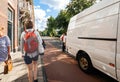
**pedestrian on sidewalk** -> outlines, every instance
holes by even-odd
[[[60,36],[60,40],[62,41],[62,51],[65,52],[66,48],[66,32],[64,33]]]
[[[10,40],[8,36],[6,35],[4,35],[4,28],[2,27],[0,27],[0,62],[5,62],[6,66],[7,65],[7,61],[10,57],[11,59],[10,52]],[[7,74],[8,72],[8,70],[5,71],[4,69],[4,74]]]
[[[21,42],[20,42],[22,54],[26,65],[27,65],[28,71],[28,76],[29,82],[33,82],[34,79],[34,82],[38,82],[37,74],[38,72],[37,66],[38,68],[37,60],[38,62],[39,48],[38,50],[39,46],[43,45],[42,44],[42,40],[41,37],[38,32],[34,29],[33,28],[33,22],[29,20],[27,21],[26,21],[25,25],[24,29],[25,28],[24,32],[22,32],[21,37]]]

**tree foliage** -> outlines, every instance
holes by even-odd
[[[70,22],[66,19],[68,19],[66,14],[66,10],[61,10],[57,17],[56,16],[57,28],[60,29],[64,29],[64,31],[67,31],[68,22]]]
[[[96,0],[73,0],[67,5],[66,9],[67,9],[68,16],[69,14],[71,17],[77,14],[87,8],[94,4]]]
[[[47,25],[48,26],[47,33],[49,36],[56,36],[56,30],[55,32],[56,27],[56,23],[55,19],[51,16],[52,17],[48,18]]]
[[[48,28],[46,30],[44,34],[46,34],[50,36],[55,36],[62,33],[67,31],[68,24],[71,17],[79,13],[85,9],[89,7],[94,4],[96,0],[71,0],[71,1],[63,11],[62,9],[56,18],[53,18],[51,15],[50,19],[49,17],[47,23]]]

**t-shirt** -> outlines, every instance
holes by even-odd
[[[66,35],[64,35],[63,40],[64,44],[66,41]]]
[[[4,37],[0,37],[0,62],[5,61],[7,59],[8,53],[8,46],[10,46],[10,40],[8,36],[2,36]]]
[[[21,37],[21,42],[20,43],[22,55],[24,56],[26,52],[25,52],[23,48],[24,46],[24,37],[26,33],[24,32],[22,32]],[[35,31],[35,33],[38,39],[39,46],[42,46],[42,39],[38,32],[39,31]],[[32,53],[27,53],[27,57],[28,55],[31,59],[32,58],[39,54],[39,51],[36,51]],[[35,29],[26,29],[26,31],[31,32]]]
[[[66,41],[66,35],[61,35],[60,40],[65,43]]]

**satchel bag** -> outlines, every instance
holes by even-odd
[[[11,59],[9,59],[7,64],[8,66],[8,71],[11,71],[13,67],[13,63]]]
[[[4,67],[4,74],[8,74],[8,71],[11,71],[13,67],[13,64],[11,59],[8,59],[5,64]]]
[[[4,65],[4,74],[8,74],[8,65],[6,65],[8,64]]]

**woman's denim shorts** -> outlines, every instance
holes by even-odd
[[[34,61],[37,61],[38,59],[38,55],[32,58],[30,58],[29,55],[28,57],[26,53],[24,57],[25,64],[31,64],[33,60]]]

